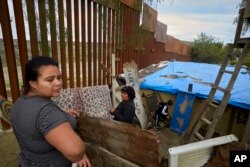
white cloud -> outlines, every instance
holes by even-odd
[[[195,38],[202,32],[206,33],[207,35],[211,35],[217,38],[218,40],[226,42],[232,42],[236,28],[236,25],[233,25],[234,15],[223,14],[217,15],[214,14],[200,15],[189,14],[185,15],[175,14],[177,15],[171,14],[162,14],[158,13],[158,20],[168,25],[168,30],[167,34],[172,35],[179,39],[183,40],[187,40],[191,41]]]

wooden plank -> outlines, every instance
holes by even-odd
[[[121,157],[125,159],[138,165],[148,167],[159,166],[159,160],[158,162],[159,154],[158,148],[160,143],[157,142],[158,138],[150,132],[144,131],[139,128],[133,126],[133,125],[121,122],[96,118],[86,117],[81,117],[78,119],[79,129],[79,133],[82,139],[87,142],[93,145],[100,146]]]
[[[88,35],[87,33],[88,43],[88,51],[87,49],[88,57],[88,86],[92,86],[92,55],[91,50],[92,52],[91,47],[92,49],[91,45],[91,41],[92,43],[91,38],[92,34],[91,27],[91,17],[92,19],[91,10],[91,0],[87,0],[87,27]]]
[[[25,76],[25,65],[28,61],[27,45],[26,42],[24,23],[23,13],[22,6],[22,1],[20,0],[17,0],[13,1],[13,3],[14,11],[16,23],[17,36],[19,52],[20,60],[22,75],[22,80],[24,80]]]
[[[93,5],[93,85],[97,85],[97,62],[98,64],[97,59],[97,3],[94,2]]]
[[[38,43],[36,27],[36,22],[35,7],[34,0],[26,0],[27,9],[28,21],[29,26],[30,38],[31,49],[32,57],[39,55]]]
[[[81,13],[82,11],[81,15],[82,29],[82,85],[84,88],[87,84],[87,77],[86,64],[87,66],[86,58],[87,54],[86,56],[86,15],[85,13],[86,9],[85,0],[82,0],[81,3]]]
[[[0,95],[1,95],[6,98],[7,98],[6,86],[5,83],[4,74],[2,62],[1,58],[1,54],[0,57]],[[0,20],[1,22],[1,18]]]
[[[49,1],[49,19],[50,25],[51,41],[51,46],[52,58],[57,61],[58,61],[57,39],[56,25],[55,12],[55,2],[56,1],[53,0]]]
[[[248,142],[249,144],[250,138],[250,111],[248,114],[248,119],[247,124],[245,128],[242,140],[242,142]]]
[[[103,81],[102,76],[104,75],[102,75],[103,73],[100,67],[100,63],[101,64],[103,63],[102,52],[102,45],[103,47],[102,42],[103,44],[102,39],[103,32],[102,30],[103,24],[102,26],[103,21],[102,23],[103,16],[102,11],[103,8],[102,5],[98,5],[98,63],[99,61],[98,66],[98,85],[102,85]]]
[[[0,3],[1,9],[0,16],[2,32],[5,50],[6,56],[7,65],[8,69],[10,86],[11,90],[12,100],[14,101],[18,98],[20,94],[19,89],[19,85],[17,72],[16,59],[14,49],[13,38],[11,30],[10,17],[9,13],[8,4],[7,0],[1,0]]]
[[[74,63],[73,59],[74,59],[73,55],[73,51],[72,36],[72,13],[71,0],[67,0],[66,3],[67,1],[67,22],[68,38],[68,52],[69,64],[68,62],[69,72],[70,88],[74,88]]]
[[[236,44],[238,39],[240,39],[240,37],[242,30],[244,20],[243,19],[245,9],[240,9],[239,11],[239,15],[238,22],[235,35],[234,42],[234,44]]]
[[[81,73],[80,70],[80,57],[79,40],[79,20],[78,22],[79,18],[79,7],[78,9],[79,5],[78,0],[74,0],[74,10],[75,26],[75,54],[76,70],[76,86],[79,87],[81,86],[80,73]],[[84,3],[86,2],[81,2]]]
[[[45,4],[45,0],[39,0],[38,3],[39,16],[40,30],[41,43],[40,44],[42,50],[42,54],[48,56],[49,54],[48,38],[47,36],[48,32],[47,30],[46,15]]]
[[[65,40],[64,25],[64,6],[63,1],[59,0],[58,0],[58,4],[59,20],[59,28],[60,42],[60,46],[61,62],[61,67],[62,75],[63,87],[64,89],[68,87],[67,80],[67,72],[66,67],[67,69],[66,62],[66,44]]]

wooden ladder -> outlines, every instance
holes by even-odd
[[[215,82],[212,84],[210,92],[208,98],[202,102],[197,113],[190,124],[188,128],[181,138],[181,143],[183,144],[188,142],[189,143],[194,141],[198,141],[211,138],[213,135],[216,126],[219,120],[222,116],[224,112],[231,95],[231,91],[238,75],[245,58],[250,50],[250,39],[240,39],[241,29],[242,31],[243,19],[244,9],[240,9],[240,15],[236,31],[234,44],[229,44],[227,53],[217,75]],[[234,70],[232,71],[227,70],[226,68],[229,62],[233,55],[233,49],[240,47],[244,49],[239,56],[238,62],[235,66]],[[224,77],[222,76],[230,74],[230,79],[226,87],[220,87],[221,79]],[[215,101],[214,102],[214,97],[217,91],[223,92],[223,97],[220,103]]]

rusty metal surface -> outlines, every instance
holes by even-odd
[[[64,29],[64,5],[63,1],[59,0],[58,1],[58,5],[59,21],[59,28],[60,44],[60,51],[61,67],[62,75],[63,87],[64,89],[68,87],[67,80],[66,57],[66,45]]]
[[[68,60],[69,70],[69,74],[70,88],[74,88],[74,63],[73,58],[74,58],[73,54],[73,50],[72,35],[72,13],[71,0],[67,0],[66,2],[67,12],[67,22],[68,38]]]
[[[102,22],[103,24],[102,19],[103,16],[102,11],[102,7],[103,9],[102,5],[98,5],[98,42],[99,40],[98,47],[98,84],[101,85],[102,85],[103,79],[102,81],[103,72],[100,67],[100,65],[102,62],[103,57],[102,56]]]
[[[2,97],[7,97],[6,87],[4,79],[3,66],[2,65],[1,54],[0,56],[0,95],[4,96]]]
[[[142,26],[143,29],[148,31],[151,32],[156,32],[157,17],[158,13],[158,12],[146,4],[143,4],[143,11]]]
[[[40,35],[41,39],[40,44],[42,51],[42,55],[49,55],[48,36],[47,38],[47,36],[48,34],[46,20],[46,13],[45,4],[45,0],[39,0],[38,3],[39,16],[40,30]]]
[[[91,51],[92,53],[91,47],[92,49],[91,43],[92,45],[91,35],[92,37],[91,23],[91,19],[92,15],[91,10],[91,0],[87,0],[87,32],[88,30],[87,37],[88,45],[87,49],[88,59],[88,86],[92,86],[92,55]]]
[[[107,8],[104,7],[103,10],[103,55],[102,64],[106,65],[104,66],[107,67],[107,43],[106,45],[107,37]],[[107,84],[107,74],[104,70],[103,73],[103,84]]]
[[[54,60],[58,61],[58,57],[57,42],[56,26],[56,21],[55,17],[56,19],[55,12],[55,1],[53,0],[54,1],[50,1],[49,6],[49,19],[50,25],[51,41],[51,50],[52,56]]]
[[[141,8],[141,6],[142,0],[121,0],[121,4],[122,3],[126,5],[131,8],[138,10],[142,9]]]
[[[140,14],[138,10],[133,7],[132,3],[141,1],[134,0],[124,0],[117,4],[115,8],[103,4],[99,4],[102,0],[93,1],[89,0],[73,1],[74,5],[71,4],[72,0],[68,0],[64,2],[57,0],[51,0],[47,6],[47,1],[24,0],[26,1],[31,51],[32,57],[50,52],[47,48],[49,36],[51,40],[51,49],[52,57],[57,61],[61,60],[60,64],[62,68],[63,83],[63,87],[76,87],[99,84],[100,85],[106,84],[111,82],[111,76],[100,68],[100,64],[104,64],[110,70],[111,58],[110,60],[111,53],[115,53],[119,60],[116,64],[116,73],[122,73],[122,67],[124,63],[131,60],[135,60],[139,67],[142,68],[153,63],[157,63],[162,60],[174,59],[184,61],[190,60],[190,48],[185,46],[180,52],[172,51],[164,51],[165,46],[160,43],[155,42],[151,32],[147,31],[141,34],[141,27],[139,26]],[[14,47],[19,49],[22,72],[24,69],[24,65],[27,61],[27,57],[30,53],[26,50],[25,27],[23,27],[23,19],[15,16],[17,27],[19,47],[15,46]],[[13,65],[15,58],[13,49],[13,40],[11,34],[10,24],[6,26],[9,20],[4,16],[5,21],[1,24],[5,37],[4,45],[8,46],[5,52],[8,56],[12,56],[11,65],[10,69],[8,69],[11,74],[17,73],[16,64]],[[15,75],[16,79],[12,79],[11,95],[15,98],[19,96],[19,86],[16,84],[22,80]],[[21,0],[13,1],[15,15],[23,15]],[[38,44],[40,38],[46,46],[40,52]],[[6,14],[7,7],[1,10],[1,15]],[[65,33],[65,26],[64,21],[66,21],[67,27],[69,33]],[[48,9],[48,15],[45,16],[44,8]],[[74,12],[72,16],[69,15],[71,7]],[[70,24],[74,24],[74,30],[70,29]],[[42,34],[38,33],[37,29],[42,29]],[[42,20],[40,25],[36,20]],[[75,37],[75,43],[70,39]],[[47,29],[49,27],[51,32],[49,34]],[[57,11],[57,4],[60,6]],[[59,34],[56,33],[59,27]],[[68,15],[65,14],[66,8]],[[80,16],[81,21],[72,21],[79,20]],[[47,21],[49,26],[47,27],[46,26]],[[57,41],[57,35],[58,37],[60,41]],[[68,39],[66,44],[65,38]],[[80,34],[82,39],[80,42]],[[67,74],[68,70],[70,74]],[[140,33],[137,32],[139,29]],[[175,47],[174,43],[172,46]],[[176,48],[171,49],[176,50]]]
[[[97,74],[98,76],[97,72],[98,74],[97,67],[97,20],[98,22],[97,17],[97,3],[94,2],[93,5],[93,84],[94,86],[97,85]]]
[[[159,145],[157,137],[150,132],[144,131],[129,124],[111,120],[107,120],[87,117],[80,117],[78,121],[79,129],[79,133],[83,140],[87,142],[95,145],[100,146],[117,155],[125,159],[141,166],[151,167],[155,166],[159,166],[159,152],[158,147]]]
[[[25,77],[24,75],[25,67],[26,62],[27,64],[28,58],[27,47],[25,33],[24,22],[22,6],[22,1],[20,0],[16,0],[14,1],[13,2],[14,12],[15,16],[16,26],[18,41],[19,52],[21,68],[22,72],[22,79],[26,78]]]
[[[111,9],[109,8],[107,12],[108,12],[107,17],[108,15],[107,28],[107,67],[111,72],[111,53],[112,55],[111,50],[111,32],[112,28],[111,21]],[[107,84],[111,84],[111,73],[107,73]]]
[[[8,73],[11,74],[9,78],[10,86],[11,90],[12,100],[15,101],[18,97],[20,93],[19,89],[19,85],[17,73],[16,59],[14,49],[13,38],[11,29],[10,18],[7,0],[1,0],[0,2],[1,10],[0,15],[1,25],[3,37],[4,44],[6,56],[7,65],[8,69]]]
[[[79,44],[80,46],[79,41],[79,22],[77,21],[75,21],[75,49],[76,71],[76,86],[79,87],[81,86],[81,82],[80,78],[81,74],[80,69],[80,51]],[[79,10],[78,5],[79,7],[79,2],[76,0],[74,0],[74,16],[75,20],[79,20]],[[82,3],[85,3],[85,0],[82,0],[81,3],[81,5],[83,5]]]
[[[86,39],[85,41],[86,37],[86,22],[85,5],[85,0],[81,0],[81,9],[82,13],[81,14],[82,30],[81,33],[82,31],[82,85],[84,88],[87,84],[87,79],[86,81],[87,76],[86,65]]]
[[[36,27],[37,26],[36,23],[35,9],[35,5],[34,0],[26,0],[27,10],[28,20],[30,36],[31,49],[32,57],[39,55],[38,43]]]

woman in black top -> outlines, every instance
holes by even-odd
[[[122,102],[120,103],[116,109],[113,108],[108,111],[113,115],[114,115],[114,120],[115,120],[128,123],[132,123],[135,115],[135,105],[134,100],[135,96],[135,92],[132,86],[126,86],[122,88],[121,91]]]

